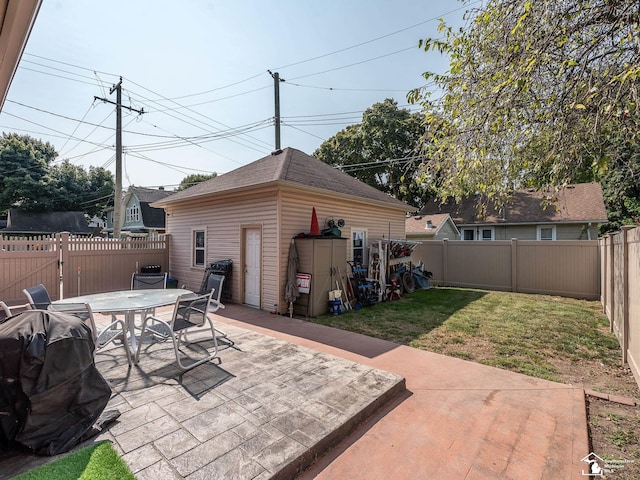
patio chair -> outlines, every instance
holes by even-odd
[[[12,313],[10,309],[6,304],[5,302],[1,301],[0,302],[0,324],[5,321],[4,320],[12,315]]]
[[[134,272],[132,275],[131,290],[152,289],[166,289],[167,281],[167,273],[138,273]],[[141,312],[141,320],[150,315],[155,315],[155,309],[150,309]]]
[[[203,295],[191,294],[182,295],[177,300],[170,318],[163,318],[159,316],[150,316],[145,319],[142,325],[140,339],[135,356],[135,363],[138,364],[143,342],[145,336],[166,338],[172,341],[177,364],[179,368],[186,371],[218,357],[218,346],[215,331],[212,320],[208,317],[207,312],[212,299],[212,292]],[[188,364],[183,363],[180,350],[181,344],[194,342],[186,342],[184,334],[193,329],[199,329],[207,324],[211,333],[210,339],[213,340],[213,352],[198,360]]]
[[[49,305],[48,310],[53,311],[67,313],[82,319],[91,329],[95,345],[94,358],[97,352],[116,340],[120,340],[125,350],[129,366],[133,364],[130,350],[127,343],[127,338],[125,325],[122,320],[118,320],[114,321],[99,331],[98,330],[92,310],[88,303],[63,303],[61,304],[53,304]]]
[[[223,275],[214,274],[209,272],[205,282],[203,282],[204,290],[197,293],[202,294],[212,293],[212,299],[208,309],[209,313],[214,313],[221,308],[225,308],[224,304],[222,304],[220,300],[221,298],[223,285],[225,278]],[[228,334],[214,327],[220,336],[222,338],[226,338]]]
[[[134,272],[132,275],[131,286],[131,290],[148,289],[165,289],[167,281],[167,273],[140,273]]]
[[[52,302],[50,297],[46,288],[42,283],[36,286],[22,290],[28,299],[28,303],[31,309],[41,309],[46,310]]]

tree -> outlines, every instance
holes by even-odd
[[[91,217],[101,214],[106,207],[113,204],[114,180],[110,172],[102,168],[90,167],[88,172],[80,166],[74,165],[65,159],[62,164],[52,166],[50,173],[52,186],[54,190],[50,210],[63,211],[83,211]]]
[[[4,134],[0,140],[0,211],[5,211],[12,207],[17,207],[25,210],[44,211],[82,211],[91,216],[99,214],[104,208],[113,203],[114,180],[111,173],[102,168],[90,167],[89,172],[66,161],[59,165],[52,164],[57,155],[53,146],[25,135]]]
[[[5,211],[14,206],[27,210],[47,210],[51,206],[52,192],[49,174],[49,166],[57,155],[54,148],[51,144],[42,142],[26,135],[10,134],[3,133],[0,139],[0,211]]]
[[[192,174],[185,177],[180,183],[176,190],[176,191],[180,191],[202,182],[203,182],[216,177],[217,173],[211,174]]]
[[[628,143],[610,139],[638,138],[638,76],[640,72],[640,4],[635,0],[573,0],[551,1],[489,0],[483,8],[467,12],[468,25],[457,32],[441,23],[444,40],[427,39],[420,44],[426,50],[437,50],[450,56],[449,72],[440,76],[426,71],[425,78],[433,81],[443,95],[433,101],[425,88],[412,91],[408,99],[424,104],[427,125],[436,117],[445,124],[447,134],[425,137],[432,150],[425,163],[424,175],[440,175],[438,194],[443,199],[451,196],[458,199],[469,194],[479,193],[483,204],[491,201],[500,206],[513,188],[544,185],[559,186],[582,179],[600,178],[613,168],[624,166],[629,161]]]
[[[422,114],[412,113],[407,109],[400,109],[394,99],[386,99],[369,108],[364,112],[361,123],[347,127],[326,141],[314,152],[314,156],[328,164],[339,167],[345,172],[374,187],[412,205],[421,207],[428,197],[423,185],[419,180],[417,173],[422,160],[420,155],[421,139],[424,130]]]

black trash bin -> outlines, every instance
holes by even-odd
[[[221,299],[222,302],[230,302],[232,298],[232,269],[233,263],[231,259],[225,260],[219,260],[211,263],[207,269],[211,273],[221,275],[225,277],[222,290]],[[206,280],[206,274],[205,277]]]

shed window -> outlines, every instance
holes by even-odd
[[[193,266],[199,267],[203,267],[205,264],[205,243],[206,245],[205,231],[201,230],[197,230],[193,232]]]
[[[365,263],[366,245],[366,231],[362,230],[352,230],[352,254],[353,262],[363,264]]]

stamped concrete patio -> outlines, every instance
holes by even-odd
[[[215,316],[218,326],[228,333],[233,345],[222,345],[220,365],[206,364],[182,374],[171,365],[171,344],[153,344],[138,366],[130,370],[123,364],[124,356],[118,348],[98,355],[98,365],[115,392],[108,408],[117,408],[123,414],[99,439],[110,439],[139,479],[221,478],[380,479],[432,478],[445,479],[581,479],[587,465],[581,461],[589,452],[584,394],[583,390],[383,341],[237,305],[229,305]],[[6,459],[0,463],[0,478],[8,478],[47,459],[24,456]]]

